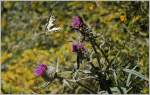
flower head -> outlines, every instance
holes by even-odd
[[[72,28],[77,29],[78,29],[83,26],[84,23],[83,22],[81,18],[82,17],[76,16],[74,16],[72,20],[72,26],[71,24]]]
[[[120,21],[123,22],[125,21],[125,16],[123,15],[120,16]]]
[[[47,69],[47,65],[43,64],[39,64],[35,69],[34,74],[37,76],[41,76],[45,73]]]
[[[76,52],[81,51],[82,52],[86,50],[83,43],[78,42],[74,42],[72,45],[72,52]]]

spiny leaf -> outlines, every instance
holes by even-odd
[[[113,73],[116,84],[117,85],[118,85],[116,72],[114,71]]]
[[[134,70],[127,69],[123,69],[124,72],[125,70],[125,72],[133,74],[147,81],[149,81],[148,78],[147,78],[142,74]]]
[[[82,72],[86,74],[88,74],[93,73],[91,71],[87,70],[79,70]]]
[[[132,73],[129,73],[126,84],[126,86],[129,86],[130,85],[130,81]],[[136,64],[136,66],[131,70],[135,70],[137,66]]]
[[[111,87],[112,92],[117,94],[121,94],[118,88],[117,87],[113,87],[112,89]],[[124,91],[122,92],[126,92],[126,88],[122,87],[120,88]]]
[[[64,79],[63,80],[63,85],[66,86],[67,86],[72,89],[72,87],[68,81]]]

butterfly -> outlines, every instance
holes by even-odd
[[[49,18],[49,20],[47,24],[46,25],[46,30],[49,32],[56,32],[60,30],[61,28],[60,27],[56,27],[54,23],[56,20],[54,16],[52,14]]]

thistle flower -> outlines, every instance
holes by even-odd
[[[44,75],[47,69],[47,65],[43,64],[39,64],[35,69],[34,73],[36,77],[37,76],[38,77]]]
[[[74,42],[72,45],[72,52],[75,52],[82,51],[82,52],[86,50],[83,43],[78,42]]]
[[[85,48],[83,43],[78,42],[74,42],[72,45],[72,52],[75,52],[77,55],[77,69],[79,69],[80,65],[82,62],[82,60],[86,58],[87,50]]]
[[[83,26],[84,23],[83,22],[81,18],[82,17],[76,16],[74,16],[72,20],[72,26],[71,24],[72,28],[77,29],[78,29]]]

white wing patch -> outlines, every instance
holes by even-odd
[[[53,27],[55,26],[54,21],[55,23],[55,17],[54,16],[50,16],[48,23],[46,25],[46,30],[49,32],[56,32],[60,30],[62,28],[58,27]]]

